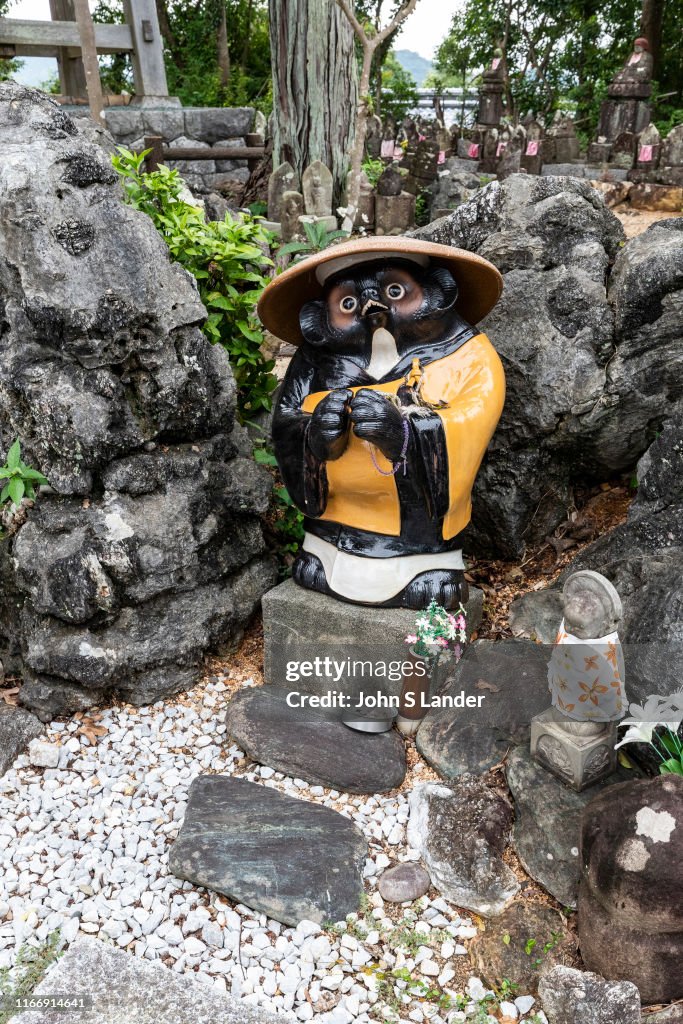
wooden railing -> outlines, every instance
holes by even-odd
[[[247,160],[249,169],[253,171],[264,154],[265,150],[263,137],[256,133],[248,133],[246,137],[247,146],[198,148],[170,147],[164,144],[162,136],[144,136],[144,150],[149,150],[145,159],[145,168],[148,173],[157,170],[160,165],[169,161],[236,160]]]

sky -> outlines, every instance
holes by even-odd
[[[436,48],[447,34],[453,15],[460,5],[460,0],[418,0],[417,8],[407,20],[395,44],[398,49],[414,50],[427,59],[431,59]],[[49,58],[24,58],[24,66],[16,78],[27,85],[38,86],[48,78],[52,72],[56,72],[56,61]],[[49,0],[15,0],[8,12],[10,17],[49,20]],[[94,0],[89,4],[94,7]]]

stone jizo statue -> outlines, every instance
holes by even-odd
[[[553,708],[536,717],[532,723],[532,753],[547,767],[579,790],[610,773],[616,765],[616,723],[625,715],[628,708],[624,685],[624,660],[618,633],[622,612],[621,600],[614,586],[601,574],[588,570],[575,573],[565,583],[562,595],[564,617],[560,625],[548,670],[548,680]]]
[[[651,84],[653,67],[653,60],[649,48],[648,40],[642,36],[635,40],[634,49],[622,69],[615,76],[608,89],[608,96],[615,97],[648,98],[651,94],[652,88]]]

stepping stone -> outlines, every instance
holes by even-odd
[[[45,1009],[23,1012],[14,1016],[9,1024],[64,1024],[67,1020],[82,1024],[170,1024],[281,1024],[284,1018],[217,992],[191,971],[180,973],[171,970],[160,963],[137,957],[96,939],[82,938],[74,941],[64,956],[51,967],[34,992],[34,996],[66,995],[92,997],[92,1009],[55,1010]]]
[[[286,700],[287,691],[268,686],[241,690],[229,703],[226,718],[228,735],[252,760],[304,781],[355,794],[372,794],[390,791],[402,785],[406,770],[405,743],[396,731],[372,735],[352,730],[319,710],[288,707]]]
[[[425,783],[414,788],[410,795],[410,816],[407,831],[408,845],[418,850],[430,875],[432,883],[446,898],[458,906],[486,917],[494,917],[502,913],[521,888],[515,876],[503,859],[513,818],[512,808],[504,797],[473,776],[466,776],[449,788],[435,783]]]
[[[362,834],[349,819],[327,807],[282,795],[274,789],[229,776],[200,776],[191,785],[185,818],[179,835],[170,852],[169,868],[176,876],[221,893],[285,924],[294,926],[302,920],[338,922],[358,909],[363,890],[362,873],[369,848]]]
[[[480,706],[472,708],[437,708],[429,711],[420,726],[416,739],[418,751],[443,778],[452,779],[468,773],[480,775],[502,761],[510,747],[530,740],[530,718],[550,706],[547,672],[551,649],[526,640],[510,640],[497,643],[481,641],[467,648],[463,657],[456,665],[451,679],[442,693],[453,697],[463,691],[466,696],[486,697]]]
[[[24,751],[31,740],[43,732],[44,727],[34,715],[24,709],[0,703],[0,776],[4,775],[19,755]]]
[[[633,778],[635,773],[620,769],[607,779],[581,793],[574,792],[535,761],[526,747],[518,747],[510,755],[506,769],[507,781],[515,801],[516,819],[513,832],[513,843],[520,861],[529,875],[555,897],[563,906],[576,908],[580,869],[579,851],[580,837],[580,819],[584,808],[607,786]]]
[[[568,932],[565,920],[559,912],[548,906],[517,900],[499,917],[488,922],[485,932],[476,934],[469,947],[469,954],[476,973],[491,988],[501,987],[506,979],[515,981],[519,992],[537,994],[540,975],[575,952],[575,944]]]

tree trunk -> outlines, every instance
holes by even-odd
[[[251,31],[253,8],[253,0],[248,0],[245,22],[244,38],[240,66],[242,74],[244,74],[248,59],[251,39]]]
[[[217,39],[217,59],[219,71],[219,79],[222,90],[226,90],[229,84],[231,71],[227,29],[226,0],[219,0],[220,11],[219,16],[219,23]]]
[[[334,181],[334,207],[341,202],[349,166],[349,153],[353,141],[355,113],[358,104],[356,62],[353,30],[334,0],[270,0],[270,30],[273,83],[273,114],[274,166],[288,160],[299,175],[315,160],[320,160],[331,170]]]
[[[373,49],[369,41],[364,41],[363,46],[363,60],[359,88],[359,95],[356,113],[355,136],[351,150],[350,170],[346,200],[346,212],[342,225],[342,229],[348,232],[352,231],[360,199],[361,172],[364,153],[369,111],[368,101],[370,93],[370,81],[373,53]]]
[[[643,0],[641,20],[641,33],[648,41],[653,60],[653,78],[658,81],[660,66],[663,18],[666,0]]]

